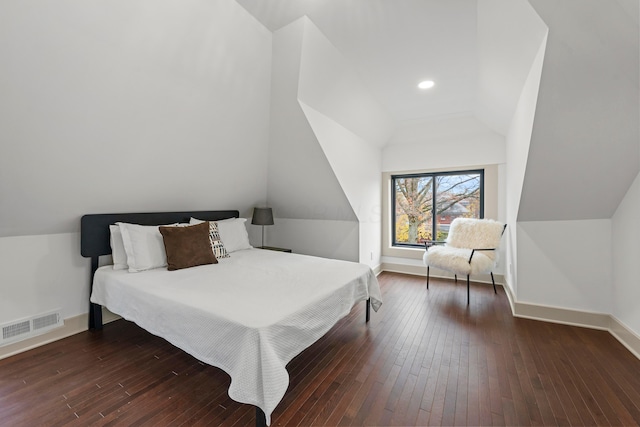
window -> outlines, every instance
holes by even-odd
[[[484,171],[480,170],[466,171],[397,175],[392,175],[392,246],[422,247],[425,240],[445,240],[451,223],[456,217],[477,218],[484,218],[483,199]]]

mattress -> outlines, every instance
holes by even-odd
[[[137,273],[114,269],[110,266],[101,267],[95,272],[91,302],[105,306],[113,312],[170,342],[203,362],[223,369],[232,378],[228,396],[237,401],[258,406],[263,410],[269,425],[271,414],[284,395],[289,383],[286,363],[317,340],[350,311],[356,302],[370,299],[372,307],[376,312],[382,303],[378,282],[372,270],[366,265],[344,261],[257,249],[232,252],[231,257],[219,259],[219,263],[172,271],[163,268]]]

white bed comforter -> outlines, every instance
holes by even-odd
[[[285,365],[294,357],[321,337],[339,320],[348,314],[355,303],[370,298],[373,309],[377,311],[382,302],[379,286],[373,271],[363,264],[257,249],[250,249],[232,253],[230,258],[221,259],[215,264],[174,271],[163,269],[132,273],[107,266],[99,268],[95,275],[91,301],[104,306],[128,320],[133,321],[148,331],[165,339],[203,362],[223,369],[232,378],[228,396],[237,401],[261,407],[269,424],[272,412],[284,395],[290,381]]]

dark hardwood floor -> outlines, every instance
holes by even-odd
[[[424,278],[383,272],[379,277],[385,301],[379,313],[372,313],[370,324],[364,324],[364,304],[360,304],[326,335],[289,363],[290,387],[274,413],[272,425],[384,425],[599,425],[631,426],[640,424],[640,362],[607,332],[512,318],[503,289],[495,296],[490,285],[472,284],[470,307],[466,303],[466,286],[434,278],[427,292]],[[254,407],[233,402],[226,394],[230,379],[223,371],[203,364],[173,346],[123,320],[106,325],[102,332],[86,332],[0,361],[0,426],[118,425],[123,426],[246,426],[254,424]]]

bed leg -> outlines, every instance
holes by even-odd
[[[101,330],[103,328],[102,311],[102,306],[90,302],[89,313],[89,324],[88,326],[90,330],[93,329]],[[96,271],[98,267],[98,257],[91,257],[90,289],[90,295],[91,295],[93,284],[93,279]]]
[[[256,406],[256,421],[255,423],[256,427],[267,427],[265,414],[261,408]]]
[[[102,306],[94,303],[90,303],[89,320],[89,329],[99,330],[103,329],[102,310]]]
[[[367,299],[366,304],[366,322],[369,322],[370,320],[370,312],[371,304],[370,299]]]

